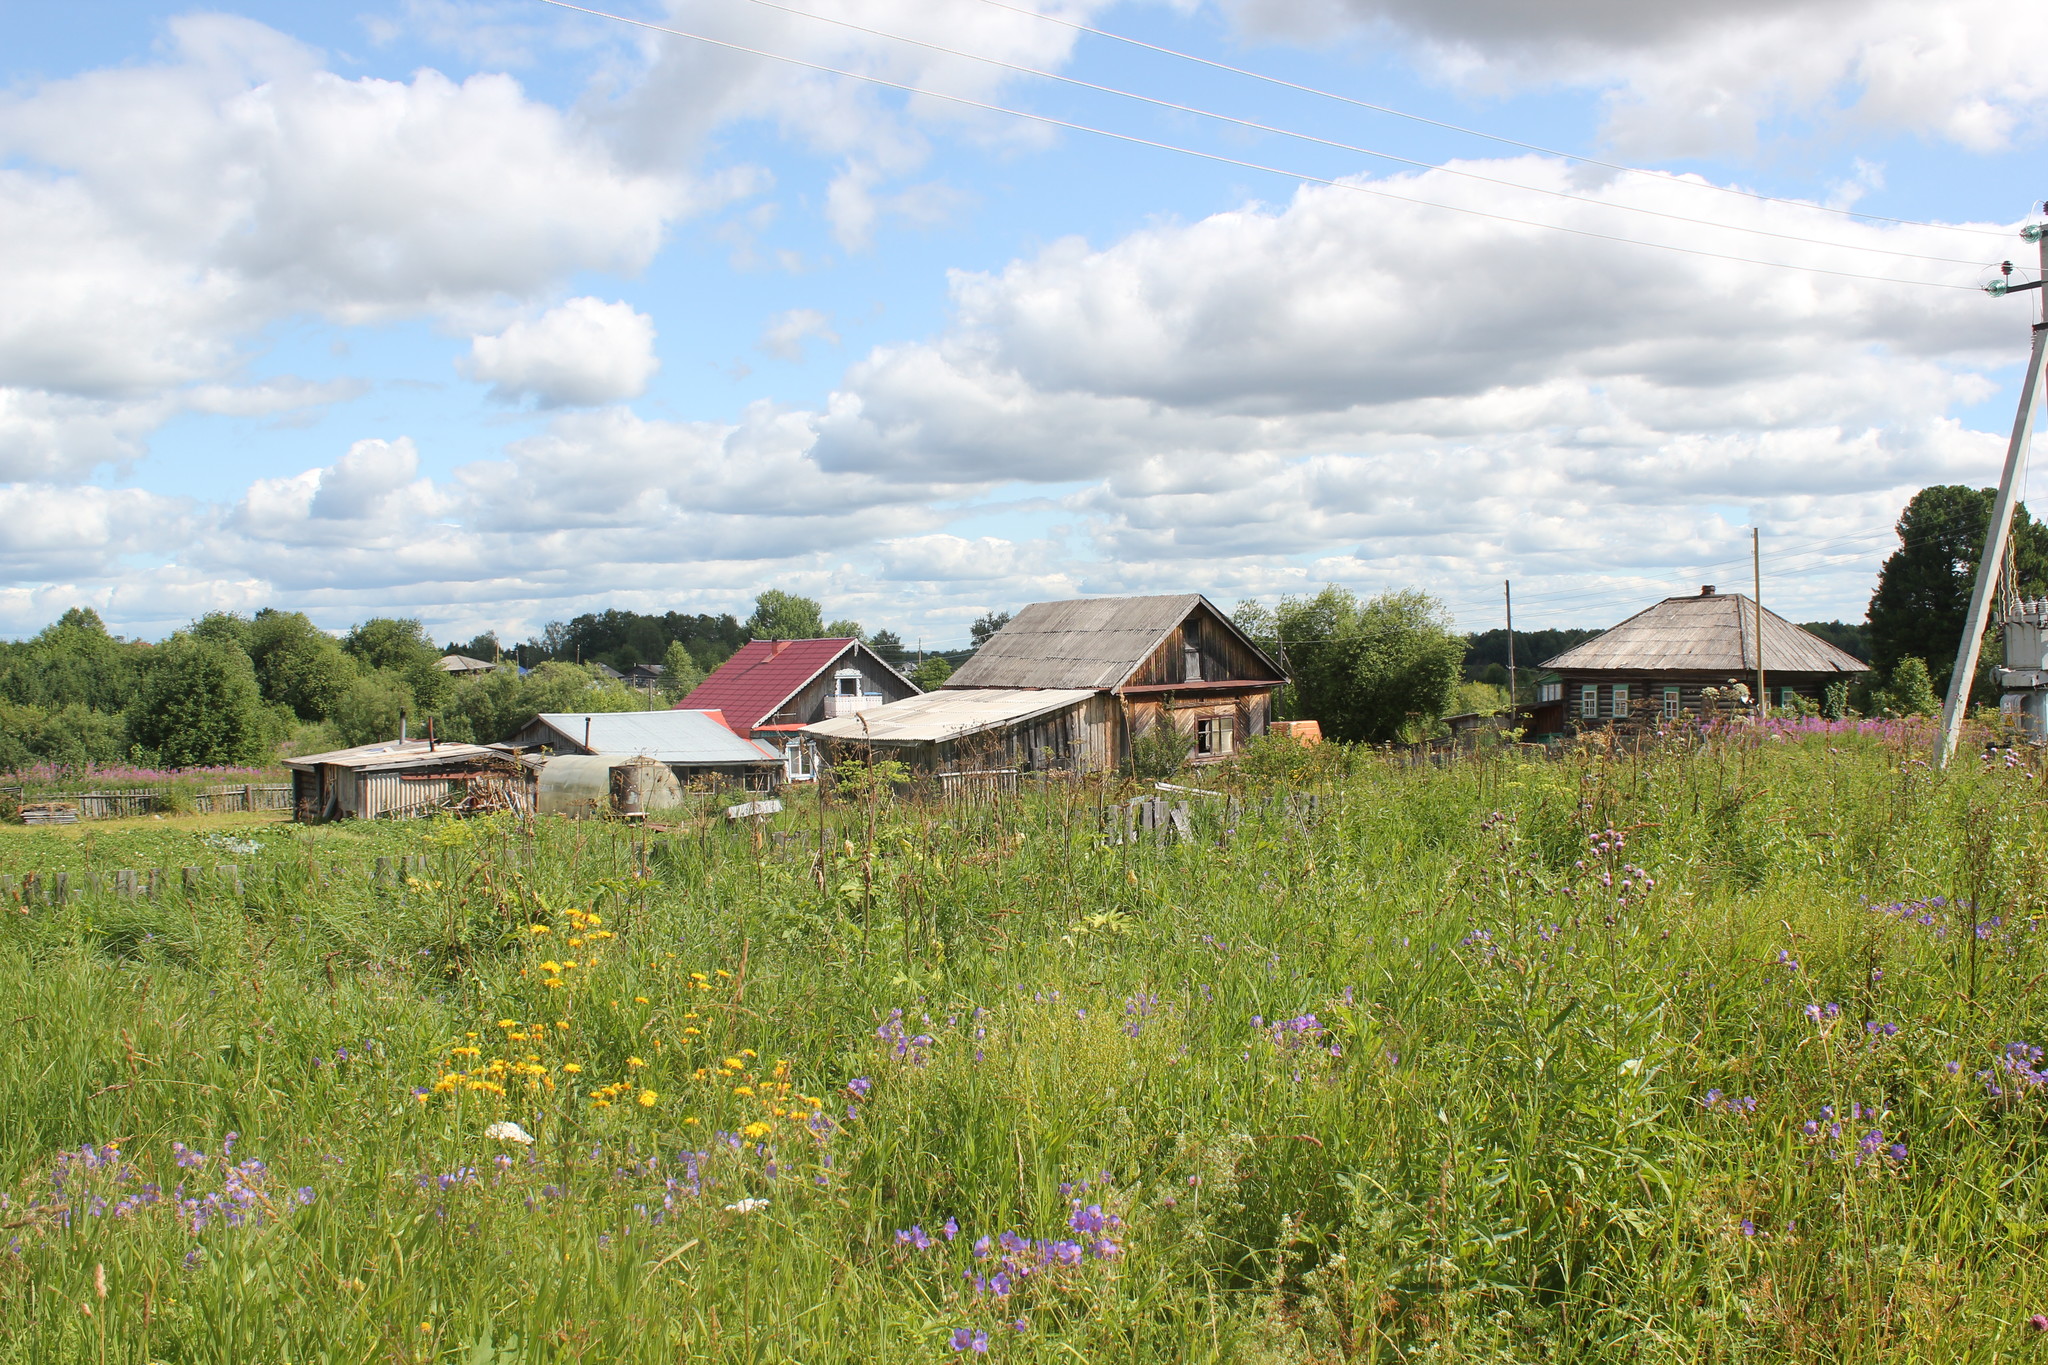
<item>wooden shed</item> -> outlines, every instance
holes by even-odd
[[[973,655],[937,693],[890,704],[859,717],[815,723],[804,731],[831,748],[867,744],[904,749],[920,768],[954,768],[972,764],[1029,771],[1103,771],[1129,761],[1132,742],[1157,724],[1170,724],[1187,736],[1195,763],[1221,761],[1270,724],[1272,695],[1285,680],[1281,668],[1200,593],[1162,596],[1087,599],[1028,605]]]
[[[293,776],[293,816],[300,821],[418,816],[446,810],[475,798],[495,808],[531,811],[532,771],[510,755],[487,747],[422,739],[384,742],[285,760]]]
[[[1770,707],[1790,707],[1801,701],[1819,704],[1828,685],[1867,671],[1867,664],[1770,611],[1763,610],[1760,642],[1756,601],[1738,593],[1719,593],[1709,584],[1698,595],[1668,598],[1542,664],[1558,675],[1556,700],[1562,703],[1564,725],[1575,730],[1623,722],[1645,723],[1698,715],[1705,709],[1703,689],[1741,686],[1753,694],[1761,657]]]

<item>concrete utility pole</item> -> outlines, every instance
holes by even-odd
[[[1757,699],[1759,719],[1767,718],[1768,711],[1763,634],[1763,609],[1761,603],[1760,549],[1760,528],[1752,526],[1753,555],[1753,599],[1756,646]]]
[[[1511,720],[1518,705],[1517,675],[1512,618],[1511,580],[1504,580],[1504,595],[1506,611],[1507,641],[1507,668],[1509,676],[1510,705],[1509,712]]]
[[[2031,355],[1983,550],[1979,560],[1973,592],[1949,685],[1933,757],[1935,767],[1945,769],[1956,747],[1999,573],[2005,557],[2018,476],[2030,442],[2043,367],[2044,343],[2048,343],[2048,290],[2042,287],[2048,276],[2048,225],[2034,224],[2022,229],[2022,239],[2038,244],[2041,272],[2034,282],[2016,286],[1996,282],[1987,289],[1995,296],[2036,289],[2043,293],[2041,320],[2033,326]]]

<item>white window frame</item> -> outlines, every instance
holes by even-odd
[[[1799,695],[1795,687],[1781,686],[1779,704],[1781,708],[1795,708],[1798,704]]]
[[[1662,716],[1667,719],[1678,719],[1682,713],[1682,690],[1677,687],[1664,687],[1662,694]]]
[[[1227,755],[1234,752],[1234,716],[1202,716],[1196,720],[1196,747],[1199,754],[1216,756]]]
[[[835,695],[839,697],[860,697],[863,693],[862,678],[857,670],[841,670],[835,676]]]
[[[1583,719],[1597,719],[1600,713],[1599,698],[1599,687],[1595,684],[1582,684],[1580,689],[1579,708],[1579,716]]]
[[[815,775],[810,744],[801,738],[784,741],[784,766],[789,779],[793,781],[808,780]]]
[[[1625,683],[1616,683],[1611,686],[1611,713],[1614,718],[1620,719],[1629,716],[1631,702],[1630,685]]]

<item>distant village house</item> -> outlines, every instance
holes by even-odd
[[[1760,648],[1756,601],[1738,593],[1719,593],[1709,584],[1698,595],[1667,598],[1615,627],[1544,662],[1557,679],[1540,685],[1533,731],[1578,729],[1675,720],[1707,711],[1705,688],[1755,690],[1760,658],[1771,708],[1822,702],[1827,686],[1868,671],[1864,662],[1768,610],[1763,610]]]
[[[839,638],[749,641],[678,704],[679,708],[720,711],[733,731],[751,738],[779,755],[786,781],[808,781],[816,775],[816,743],[805,728],[815,722],[854,716],[920,695],[918,688],[859,639]]]

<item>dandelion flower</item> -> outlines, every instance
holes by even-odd
[[[654,1106],[658,1098],[657,1093],[651,1090],[642,1090],[637,1098],[638,1104],[644,1108],[650,1108]]]
[[[647,1064],[640,1058],[636,1056],[630,1056],[627,1060],[628,1067],[636,1069],[645,1067]]]
[[[642,996],[634,996],[635,1003],[644,1004],[650,1003],[648,997]]]
[[[748,1125],[741,1130],[742,1135],[750,1140],[759,1140],[768,1136],[773,1132],[772,1126],[765,1122],[757,1121]]]
[[[563,1065],[562,1070],[568,1074],[580,1074],[583,1069],[579,1064],[571,1062]]]
[[[733,1094],[740,1097],[751,1098],[755,1093],[751,1087],[745,1086],[734,1087]]]
[[[536,935],[545,935],[551,933],[549,926],[535,924],[529,926],[529,933]]]

